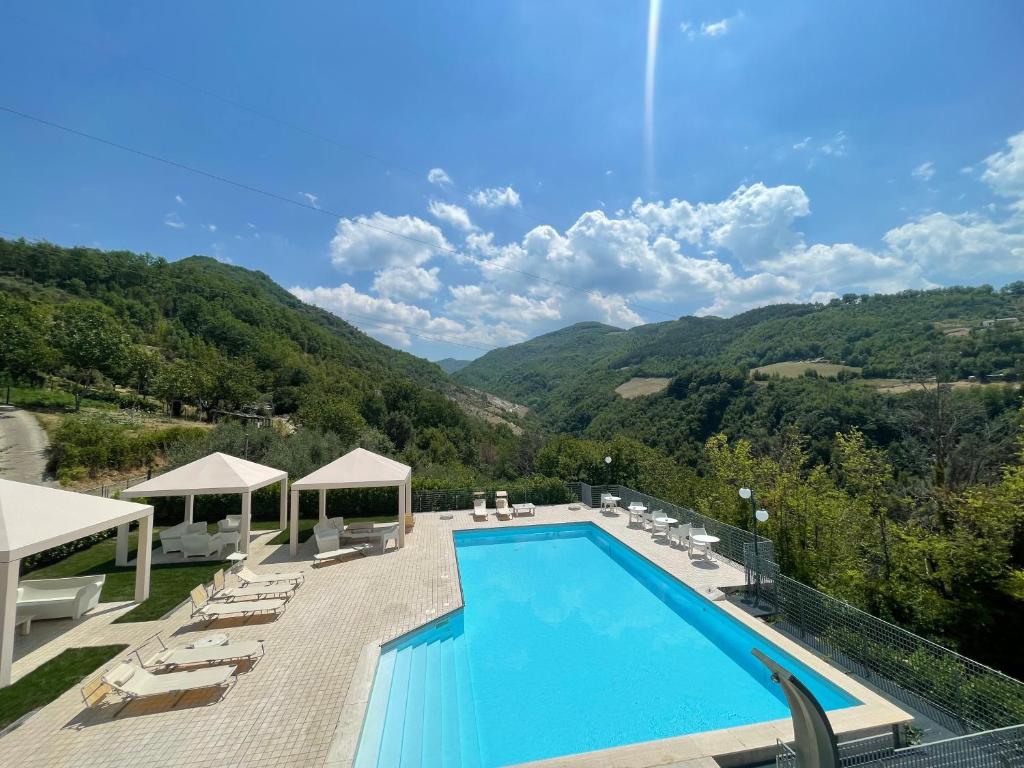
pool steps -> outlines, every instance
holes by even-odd
[[[443,622],[422,634],[418,633],[402,644],[382,651],[353,768],[448,768],[453,767],[480,768],[480,751],[475,725],[475,715],[465,638],[458,623]]]

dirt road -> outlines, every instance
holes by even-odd
[[[46,434],[31,413],[18,409],[0,409],[0,478],[35,483],[45,482],[46,449],[49,443]]]

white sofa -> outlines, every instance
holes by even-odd
[[[212,536],[204,530],[200,532],[187,532],[181,536],[181,548],[185,559],[192,557],[207,557],[214,554],[220,554],[224,548],[230,546],[233,550],[237,549],[240,535],[236,532],[218,532]]]
[[[16,603],[18,614],[30,615],[35,619],[71,618],[76,620],[97,605],[105,580],[105,575],[101,574],[55,579],[25,580],[19,583]]]
[[[225,515],[227,517],[217,522],[218,532],[224,532],[228,533],[240,531],[241,519],[242,515]]]
[[[183,522],[171,527],[163,529],[159,533],[159,539],[161,544],[162,552],[165,554],[182,551],[182,545],[181,540],[183,535],[191,533],[207,533],[207,524],[202,522],[194,523],[187,523]]]

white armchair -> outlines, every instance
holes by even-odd
[[[239,531],[241,522],[241,515],[226,515],[226,517],[217,522],[218,532],[235,532]]]
[[[186,530],[187,523],[181,523],[161,530],[158,535],[162,550],[164,554],[181,551],[181,536]]]
[[[323,553],[340,549],[340,530],[329,522],[323,523],[317,523],[314,527],[314,536],[318,552]]]

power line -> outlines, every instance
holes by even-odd
[[[339,212],[317,206],[180,162],[58,123],[47,119],[0,104],[0,111],[106,146],[256,194],[303,209],[329,216],[333,219],[345,219],[353,224],[377,231],[448,254],[468,259],[478,265],[518,274],[525,277],[603,300],[605,296],[599,292],[551,279],[525,271],[477,258],[456,249],[410,236],[369,222],[364,218],[351,219]],[[634,304],[636,308],[674,318],[672,314],[652,308]]]

